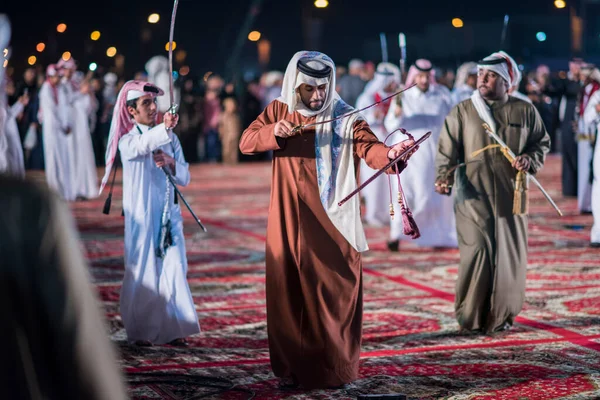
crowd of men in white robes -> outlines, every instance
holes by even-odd
[[[457,247],[457,241],[452,197],[436,196],[434,188],[434,160],[439,134],[447,114],[454,106],[470,98],[476,88],[477,76],[477,63],[468,61],[458,68],[453,89],[449,90],[446,86],[437,82],[432,62],[420,58],[410,68],[403,83],[399,68],[391,63],[379,63],[373,79],[367,82],[355,105],[359,108],[375,103],[394,93],[400,88],[417,84],[402,94],[397,100],[387,101],[367,110],[363,114],[378,138],[391,144],[407,138],[397,129],[403,127],[417,139],[431,130],[432,136],[420,146],[420,150],[412,157],[410,164],[401,176],[401,184],[405,190],[406,199],[421,232],[421,237],[415,240],[403,235],[402,218],[390,216],[396,203],[397,181],[384,175],[379,177],[362,191],[366,209],[365,221],[372,226],[390,226],[389,249],[397,252],[402,241],[411,241],[419,246],[451,248]],[[580,63],[582,94],[575,120],[577,139],[577,193],[579,209],[584,213],[592,211],[595,221],[591,235],[591,246],[600,248],[600,156],[596,136],[600,121],[600,91],[593,90],[600,87],[600,71],[592,64]],[[531,103],[532,99],[519,91],[522,75],[518,69],[514,84],[509,90],[509,95]],[[361,167],[361,181],[367,180],[376,172],[363,163]]]
[[[46,79],[39,92],[40,109],[38,116],[42,129],[46,178],[48,185],[66,200],[86,199],[98,197],[98,182],[95,163],[95,159],[90,132],[90,117],[95,114],[94,99],[90,93],[89,84],[84,81],[83,73],[76,71],[76,65],[74,60],[65,61],[61,60],[56,64],[48,65],[46,72]]]
[[[65,61],[61,59],[58,63],[49,65],[46,70],[46,79],[40,90],[38,119],[41,125],[47,185],[67,201],[96,198],[98,194],[98,181],[90,131],[91,118],[95,115],[95,100],[90,91],[89,83],[84,80],[83,73],[76,71],[75,61],[71,59]],[[15,104],[9,107],[5,90],[0,90],[0,163],[0,172],[22,178],[25,174],[23,149],[17,125],[17,117],[28,103],[29,99],[27,94],[22,95]],[[34,131],[25,136],[25,141],[36,140]],[[0,83],[6,84],[6,77],[0,75]]]

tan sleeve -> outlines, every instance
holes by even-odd
[[[529,111],[529,120],[530,132],[523,153],[528,155],[532,161],[529,170],[530,173],[535,174],[541,169],[545,161],[546,154],[549,152],[551,139],[546,129],[540,114],[534,106],[531,105],[528,107]]]
[[[353,126],[354,132],[354,146],[356,155],[361,158],[364,159],[368,166],[374,169],[381,169],[389,163],[388,153],[390,148],[379,141],[375,134],[371,130],[367,122],[363,120],[359,121],[356,121]]]
[[[446,179],[447,171],[459,163],[463,147],[461,129],[462,131],[462,123],[459,110],[459,106],[455,106],[446,117],[440,133],[435,161],[436,181],[442,180]]]
[[[276,137],[274,131],[275,124],[281,119],[278,114],[279,107],[279,102],[273,100],[257,118],[243,133],[239,143],[240,152],[250,155],[268,151],[281,149],[285,144],[285,139]]]

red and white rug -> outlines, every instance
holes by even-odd
[[[233,167],[203,164],[191,167],[192,184],[182,191],[210,232],[201,235],[190,214],[184,210],[189,268],[189,280],[198,311],[202,333],[191,339],[191,347],[185,349],[169,347],[135,348],[126,344],[118,308],[120,284],[123,274],[123,221],[120,215],[121,190],[117,185],[110,217],[101,213],[104,198],[72,204],[92,273],[109,321],[111,337],[120,350],[122,369],[130,375],[130,396],[136,399],[190,399],[219,389],[205,384],[228,385],[202,377],[225,378],[244,391],[226,391],[209,398],[246,399],[253,391],[256,399],[353,399],[360,393],[402,393],[414,399],[600,399],[600,251],[588,247],[592,217],[578,214],[575,199],[563,199],[560,194],[560,158],[552,155],[539,178],[566,215],[560,219],[535,187],[531,187],[529,257],[526,305],[512,330],[495,336],[460,335],[453,314],[453,295],[458,263],[458,250],[437,251],[404,245],[399,253],[389,253],[386,247],[388,228],[366,228],[371,249],[364,257],[365,318],[360,378],[346,390],[300,391],[280,390],[270,369],[266,330],[264,245],[270,189],[270,163],[244,164]],[[141,376],[142,372],[173,374],[169,381]]]

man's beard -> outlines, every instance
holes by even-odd
[[[319,101],[317,102],[313,102],[309,103],[309,107],[312,111],[316,111],[320,110],[323,106],[324,102],[323,101]]]
[[[481,85],[477,89],[482,97],[487,100],[497,100],[502,96],[499,96],[496,90],[487,86],[483,85]],[[482,91],[483,88],[483,93]]]

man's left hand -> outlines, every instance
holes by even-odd
[[[153,155],[153,159],[157,167],[161,168],[165,166],[170,168],[173,172],[175,169],[175,159],[162,151],[163,150],[157,150]]]
[[[388,153],[388,158],[392,160],[405,151],[405,150],[414,145],[415,142],[414,139],[408,139],[398,143],[391,148]],[[418,148],[417,146],[407,155],[403,158],[406,162]]]
[[[512,164],[513,167],[520,171],[528,171],[531,165],[531,160],[529,156],[527,155],[521,155],[516,157]]]

